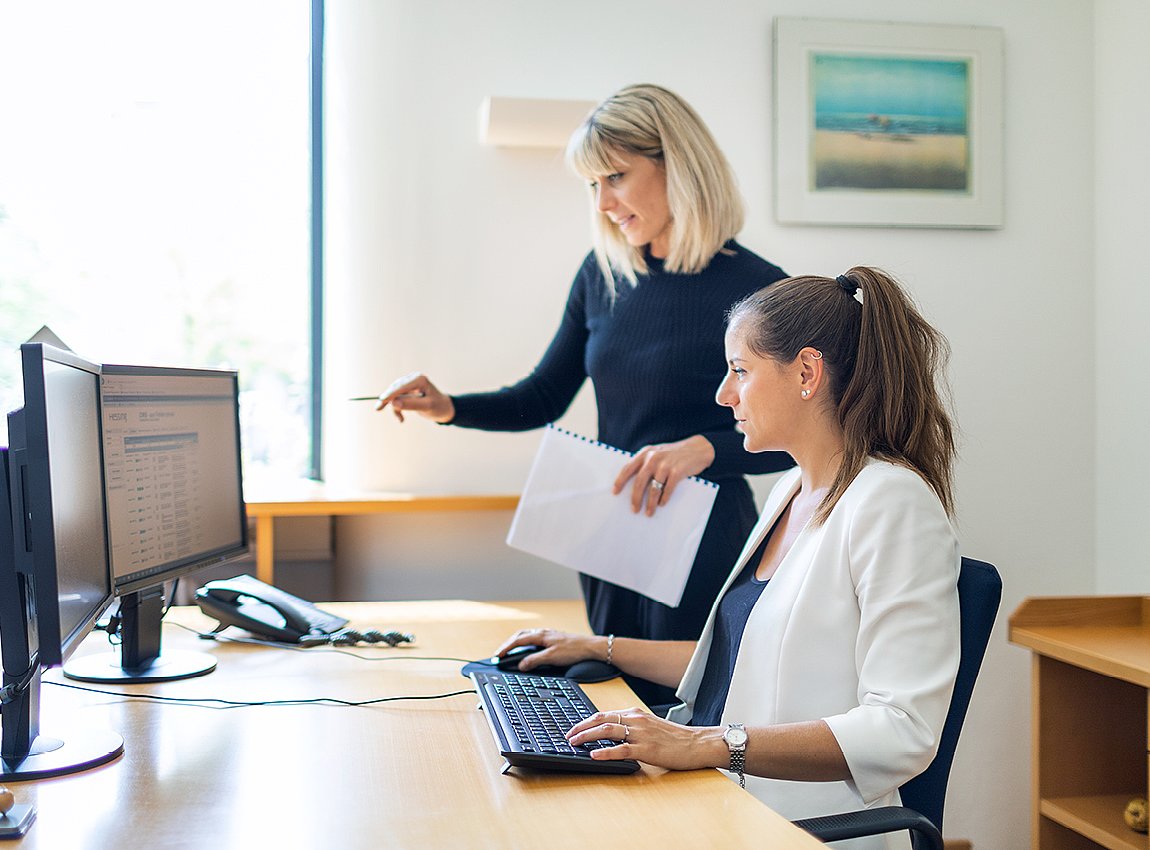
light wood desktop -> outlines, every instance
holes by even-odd
[[[114,728],[125,738],[125,754],[113,763],[80,774],[51,780],[12,783],[19,802],[36,803],[39,816],[26,837],[10,845],[23,850],[73,848],[335,848],[628,848],[704,847],[812,850],[823,845],[770,810],[718,771],[668,772],[646,766],[632,777],[500,771],[503,764],[473,692],[440,700],[383,703],[368,708],[313,705],[213,708],[96,695],[44,684],[44,733],[51,734],[53,716]],[[164,628],[165,646],[214,652],[220,666],[209,676],[159,685],[106,688],[124,692],[255,701],[329,696],[347,700],[471,690],[456,660],[426,660],[428,656],[470,659],[487,655],[506,635],[521,627],[544,624],[571,629],[586,628],[580,602],[483,603],[462,601],[326,604],[362,627],[396,628],[416,634],[415,647],[353,649],[357,657],[317,648],[300,651],[200,640],[176,623],[202,630],[213,624],[195,608],[173,609]],[[637,700],[621,680],[584,686],[591,698],[603,708],[633,706]],[[93,635],[79,651],[108,652],[104,635]],[[48,679],[65,681],[53,670]]]
[[[255,537],[253,548],[255,553],[257,578],[274,585],[275,571],[274,553],[275,541],[275,520],[280,517],[344,516],[425,512],[482,511],[514,510],[519,502],[517,495],[418,495],[407,493],[368,492],[354,493],[333,491],[318,482],[290,482],[280,487],[265,487],[247,495],[247,515],[255,520]]]
[[[1033,650],[1032,681],[1032,849],[1037,850],[1148,850],[1150,839],[1126,826],[1122,815],[1129,799],[1146,796],[1150,778],[1150,700],[1150,597],[1106,597],[1037,598],[1026,600],[1010,618],[1010,641]]]

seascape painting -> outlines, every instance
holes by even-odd
[[[969,122],[971,71],[969,60],[814,51],[811,55],[810,77],[813,126],[809,155],[811,191],[863,190],[893,193],[911,191],[968,193],[971,185]]]

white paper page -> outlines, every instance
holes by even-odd
[[[610,492],[620,469],[632,454],[552,426],[546,429],[506,540],[509,545],[545,559],[638,592],[675,608],[679,603],[719,486],[698,478],[685,479],[653,517],[631,511],[629,486],[617,496]]]

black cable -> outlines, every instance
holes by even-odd
[[[120,615],[120,600],[117,601],[114,613],[110,614],[107,620],[99,620],[94,626],[94,630],[106,631],[108,643],[114,647],[122,646],[122,636],[120,630],[122,619]],[[161,625],[173,604],[180,582],[180,577],[172,580],[170,593],[165,594],[166,604],[160,616]]]
[[[177,577],[172,582],[170,591],[167,595],[167,604],[164,608],[160,616],[161,622],[165,617],[172,606],[178,590],[181,578]]]
[[[34,660],[28,669],[22,676],[19,681],[9,684],[0,689],[0,706],[5,705],[17,699],[19,695],[29,688],[34,678],[40,669],[38,660]]]
[[[258,701],[240,701],[212,698],[175,697],[141,693],[127,693],[86,687],[63,682],[47,681],[46,684],[107,696],[112,696],[124,698],[188,704],[198,707],[211,708],[207,703],[217,704],[221,709],[241,707],[253,707],[287,705],[328,704],[349,707],[359,707],[397,701],[422,700],[434,700],[466,695],[475,695],[475,690],[471,689],[432,695],[406,695],[376,698],[371,700],[355,701],[329,697]]]

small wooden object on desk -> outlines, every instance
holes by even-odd
[[[1150,699],[1150,597],[1066,597],[1027,599],[1010,618],[1010,641],[1033,650],[1032,683],[1032,846],[1035,850],[1148,850],[1150,839],[1127,826],[1124,813],[1131,799],[1146,797],[1150,779]]]
[[[0,839],[17,838],[25,834],[35,816],[35,807],[29,804],[16,804],[14,795],[6,786],[0,786]]]

